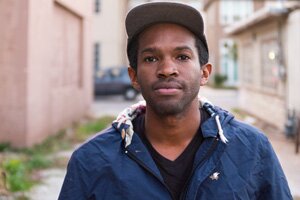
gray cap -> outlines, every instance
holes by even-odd
[[[164,2],[156,2],[154,3],[147,3],[133,8],[127,15],[125,23],[128,37],[128,41],[127,46],[128,47],[132,41],[132,39],[144,30],[150,26],[159,23],[172,23],[180,25],[186,28],[192,32],[195,36],[201,40],[208,54],[208,48],[205,35],[204,34],[204,26],[203,19],[199,11],[192,7],[185,4],[178,3]]]

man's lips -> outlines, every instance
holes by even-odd
[[[155,89],[153,90],[164,89],[182,89],[182,87],[180,83],[176,82],[161,82],[154,84],[153,88]]]
[[[162,95],[173,95],[179,92],[182,88],[181,84],[177,82],[163,82],[155,84],[153,88],[155,92],[156,92]]]

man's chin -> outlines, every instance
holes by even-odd
[[[187,108],[188,110],[189,105],[197,98],[197,94],[193,95],[195,96],[190,95],[184,96],[180,96],[163,97],[159,97],[145,98],[146,101],[148,106],[156,113],[159,115],[169,116],[172,115],[176,115],[184,113]]]
[[[152,108],[157,114],[165,116],[176,115],[177,115],[183,112],[183,106],[182,106],[177,102],[163,102],[155,105],[153,106],[152,104]]]

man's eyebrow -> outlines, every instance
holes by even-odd
[[[141,51],[140,54],[147,53],[152,53],[156,51],[157,51],[157,49],[152,47],[148,47],[150,48],[146,48]],[[174,49],[176,51],[188,50],[192,51],[192,48],[188,46],[179,46]]]
[[[140,54],[147,53],[152,53],[156,51],[158,49],[151,47],[147,48],[146,48],[141,51]]]
[[[188,50],[192,51],[192,48],[188,46],[178,46],[180,47],[176,47],[175,50],[177,51]]]

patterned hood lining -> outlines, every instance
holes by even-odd
[[[121,133],[122,139],[125,140],[125,148],[131,144],[131,141],[134,133],[132,121],[139,115],[142,113],[145,113],[146,109],[146,102],[144,101],[139,101],[139,102],[125,109],[121,112],[113,123],[117,123],[117,128],[120,129],[121,125],[125,125],[123,129],[122,127]],[[219,116],[214,108],[213,104],[210,102],[204,97],[198,97],[200,104],[200,106],[204,108],[210,115],[212,117],[214,117],[218,128],[218,134],[220,138],[220,139],[223,143],[227,143],[228,141],[224,134],[220,121]]]

